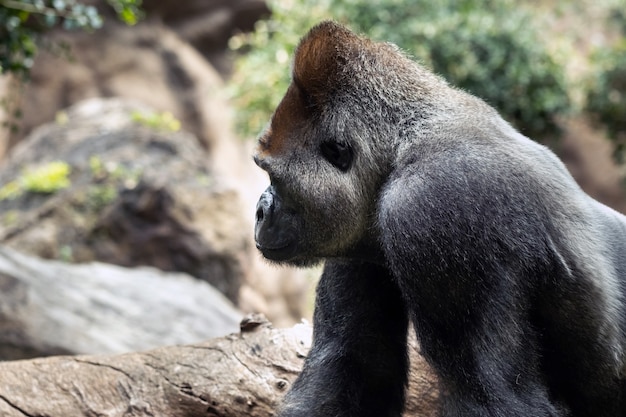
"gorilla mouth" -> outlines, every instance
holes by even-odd
[[[279,244],[270,246],[263,245],[256,241],[256,247],[262,254],[266,258],[270,260],[277,261],[284,261],[288,260],[293,257],[296,251],[296,246],[290,242],[288,242],[283,245]]]

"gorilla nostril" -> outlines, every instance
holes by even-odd
[[[256,212],[256,221],[259,222],[263,220],[264,218],[264,211],[262,208],[258,208]]]

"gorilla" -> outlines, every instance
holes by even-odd
[[[302,371],[285,398],[278,415],[282,417],[401,416],[407,377],[407,329],[414,326],[423,354],[439,376],[442,394],[440,415],[447,417],[626,417],[625,351],[626,335],[626,217],[590,198],[579,187],[553,152],[517,132],[485,102],[450,85],[404,55],[396,46],[366,39],[333,22],[321,22],[306,34],[295,51],[291,84],[259,140],[253,160],[268,173],[271,184],[262,194],[256,208],[255,243],[264,257],[273,262],[302,266],[326,262],[316,295],[313,344]]]

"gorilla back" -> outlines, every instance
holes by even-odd
[[[408,321],[414,325],[424,355],[438,373],[442,393],[441,416],[541,417],[546,416],[603,417],[626,416],[624,375],[626,248],[626,218],[583,193],[553,152],[518,133],[484,102],[453,87],[403,55],[395,46],[365,39],[330,21],[312,28],[296,49],[291,84],[259,141],[254,161],[269,174],[271,184],[259,199],[255,231],[257,246],[265,257],[276,262],[303,265],[325,261],[324,273],[318,286],[314,322],[314,342],[302,373],[284,400],[280,416],[399,416],[403,407],[407,368],[406,343]]]

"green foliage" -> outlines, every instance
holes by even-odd
[[[11,181],[0,188],[0,201],[8,199],[12,199],[16,198],[22,194],[22,188],[19,182],[15,181]]]
[[[99,180],[107,176],[108,174],[103,162],[98,156],[91,156],[89,160],[89,165],[91,174],[94,179]]]
[[[97,182],[105,182],[109,181],[116,182],[123,182],[130,187],[135,186],[142,174],[141,169],[130,169],[122,164],[112,161],[103,162],[98,156],[91,156],[89,160],[89,165],[92,177]]]
[[[112,161],[103,162],[101,158],[94,155],[89,158],[89,167],[93,182],[88,188],[83,203],[89,209],[96,212],[100,211],[105,207],[117,199],[120,187],[132,188],[136,186],[141,176],[141,169],[130,169],[119,163]]]
[[[63,262],[69,263],[74,262],[74,256],[72,247],[69,245],[64,245],[60,247],[59,252],[58,258]]]
[[[0,190],[0,201],[7,199],[13,199],[25,192],[41,193],[48,194],[56,192],[70,185],[69,175],[71,171],[71,168],[66,162],[56,161],[38,167],[33,169],[26,170],[19,178],[4,185]]]
[[[48,30],[57,27],[67,30],[81,29],[88,30],[94,30],[102,27],[102,19],[96,7],[88,5],[76,0],[0,0],[0,73],[13,73],[22,77],[27,75],[32,66],[38,43],[43,33]],[[141,16],[140,8],[141,0],[108,0],[109,5],[115,9],[120,19],[128,24],[135,24]]]
[[[564,75],[561,68],[549,55],[535,32],[528,29],[532,27],[529,16],[519,13],[511,13],[508,19],[480,12],[451,16],[441,22],[437,31],[432,35],[422,32],[416,38],[417,45],[414,49],[419,56],[438,73],[444,75],[451,83],[484,99],[498,110],[508,120],[529,137],[539,138],[559,132],[553,116],[569,112],[570,106]]]
[[[21,178],[22,187],[27,191],[38,193],[52,193],[64,188],[66,188],[70,185],[70,181],[68,177],[71,171],[71,168],[66,162],[56,161],[41,166],[35,169],[26,171]]]
[[[566,90],[565,79],[560,67],[548,53],[537,31],[533,29],[530,15],[510,0],[450,0],[438,2],[423,0],[384,0],[380,2],[369,2],[365,0],[345,0],[341,2],[315,2],[308,0],[276,0],[271,3],[273,13],[269,21],[259,23],[256,33],[236,38],[232,43],[233,49],[247,52],[238,62],[232,88],[235,104],[238,108],[237,129],[247,137],[259,132],[286,89],[289,74],[288,59],[299,39],[311,25],[325,18],[333,18],[375,39],[393,42],[454,84],[484,99],[499,110],[504,116],[529,136],[543,136],[557,132],[553,117],[569,111],[570,105]]]
[[[108,0],[109,5],[114,8],[120,20],[129,25],[134,25],[143,17],[143,13],[141,9],[142,0]]]
[[[99,211],[117,199],[118,195],[119,195],[117,186],[109,183],[105,183],[103,184],[93,185],[88,188],[86,199],[86,205],[95,212]]]
[[[610,138],[615,141],[615,156],[618,161],[623,163],[626,159],[626,38],[623,38],[612,47],[596,52],[596,60],[599,70],[594,76],[588,91],[586,109],[596,120],[606,126]]]
[[[143,113],[135,110],[131,115],[131,120],[136,123],[143,126],[156,130],[170,131],[173,132],[180,130],[181,125],[180,121],[175,118],[171,112],[163,112]]]

